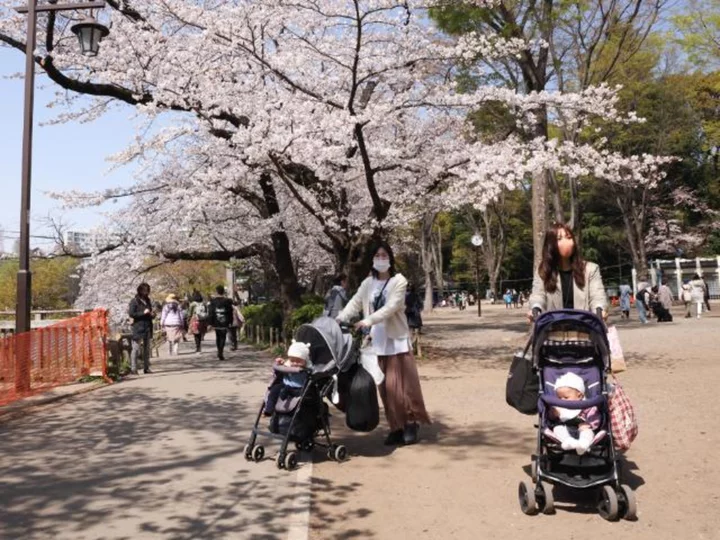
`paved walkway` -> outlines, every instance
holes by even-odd
[[[310,463],[303,463],[296,472],[279,471],[270,458],[259,464],[247,463],[241,453],[261,400],[268,375],[268,359],[250,348],[227,353],[227,362],[218,362],[210,351],[199,356],[190,352],[190,344],[182,344],[179,357],[154,359],[153,374],[143,375],[60,402],[25,415],[0,420],[0,452],[3,473],[0,479],[0,539],[133,539],[144,538],[177,539],[219,538],[270,539],[306,536]],[[271,459],[275,449],[267,448]]]

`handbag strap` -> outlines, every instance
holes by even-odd
[[[381,300],[382,302],[383,293],[392,278],[391,276],[385,283],[380,291],[378,295],[375,299],[373,303],[373,312],[378,311]]]

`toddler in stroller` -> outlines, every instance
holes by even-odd
[[[562,407],[551,407],[549,413],[550,419],[554,420],[553,434],[560,443],[563,450],[576,450],[579,456],[588,451],[593,442],[595,435],[594,430],[600,425],[601,419],[598,407],[591,407],[587,409],[569,409]],[[562,401],[580,401],[585,399],[585,387],[583,379],[572,372],[567,372],[555,381],[555,394]]]
[[[562,485],[576,490],[599,489],[598,509],[601,516],[610,521],[620,518],[634,519],[636,515],[636,502],[634,493],[630,487],[620,483],[617,461],[609,419],[608,397],[609,387],[606,376],[611,370],[609,348],[605,326],[600,318],[586,311],[560,310],[541,314],[536,320],[532,338],[533,366],[539,377],[537,453],[533,455],[530,469],[532,481],[520,482],[518,494],[521,510],[530,516],[541,510],[546,514],[554,513],[553,485]]]
[[[254,424],[248,443],[243,450],[247,461],[261,462],[265,454],[264,446],[256,444],[257,436],[278,439],[282,442],[275,462],[279,469],[293,470],[297,465],[298,450],[310,451],[317,445],[327,449],[328,457],[337,461],[343,461],[347,455],[346,447],[333,444],[330,438],[329,411],[324,399],[331,393],[334,383],[333,376],[340,371],[346,371],[358,357],[353,352],[353,339],[344,333],[336,321],[327,317],[322,317],[309,324],[302,325],[298,330],[285,358],[277,358],[273,364],[273,375]],[[270,417],[268,430],[261,429],[260,421],[263,416]],[[287,450],[291,442],[295,444],[295,450]]]

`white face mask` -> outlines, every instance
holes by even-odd
[[[388,271],[390,267],[390,261],[387,259],[373,258],[373,268],[378,272],[383,273]]]

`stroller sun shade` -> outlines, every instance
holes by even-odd
[[[340,370],[343,366],[343,361],[348,354],[350,347],[350,337],[343,334],[339,325],[334,319],[327,317],[321,317],[308,324],[301,325],[296,332],[294,338],[298,342],[310,343],[310,352],[313,371],[318,372],[326,371],[337,365]]]
[[[536,366],[545,364],[546,356],[542,353],[546,350],[545,345],[552,333],[559,329],[587,333],[595,356],[605,368],[610,369],[610,362],[609,347],[606,328],[602,320],[590,312],[579,310],[558,310],[544,313],[538,317],[535,323],[533,334],[533,361]],[[577,344],[572,346],[577,349]]]

